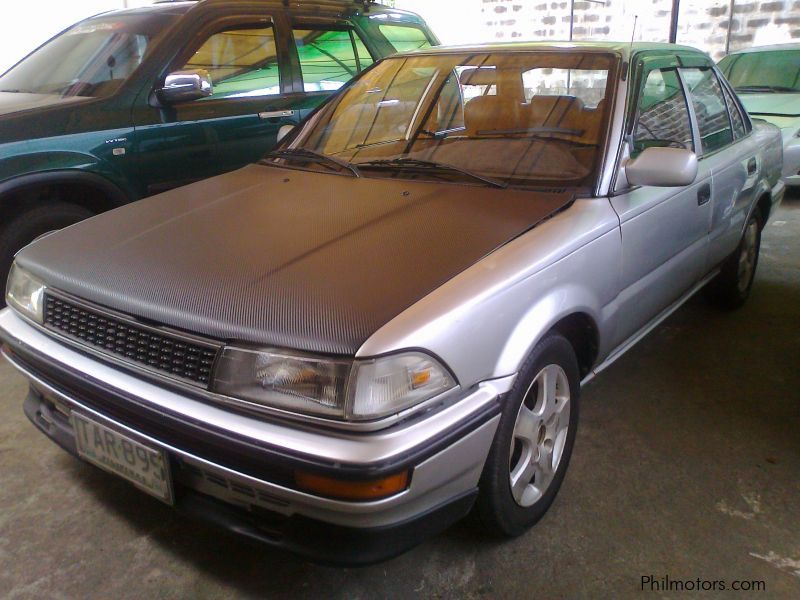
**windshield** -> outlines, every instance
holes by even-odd
[[[724,58],[719,65],[728,80],[738,92],[800,92],[800,50],[784,50],[782,51],[764,51],[731,55]]]
[[[541,52],[442,54],[389,58],[362,76],[314,115],[285,151],[303,153],[311,163],[309,151],[354,164],[362,176],[373,177],[397,176],[449,178],[484,185],[591,185],[604,135],[609,91],[609,71],[616,58],[610,55],[575,51]],[[312,168],[325,168],[320,160]],[[288,160],[285,154],[276,160]]]
[[[0,91],[43,94],[55,94],[63,96],[107,96],[114,92],[134,71],[141,63],[152,43],[177,16],[166,14],[149,14],[93,18],[77,24],[38,49],[0,78]]]

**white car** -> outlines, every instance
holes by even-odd
[[[753,48],[733,53],[727,56],[719,63],[719,67],[734,88],[751,117],[768,121],[781,129],[784,151],[784,162],[783,175],[785,183],[790,186],[800,186],[800,44],[786,44]]]

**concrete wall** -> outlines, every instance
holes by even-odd
[[[152,0],[0,0],[0,74],[52,36],[79,20],[97,13],[108,10],[149,4]]]
[[[569,39],[570,0],[457,0],[395,0],[395,5],[427,16],[445,43],[460,43],[468,33],[472,42],[515,41],[546,39]],[[672,0],[606,0],[601,3],[576,0],[573,36],[576,40],[599,39],[626,41],[632,39],[652,41],[668,41]],[[757,45],[800,41],[800,0],[735,0],[730,41],[731,50]],[[731,0],[681,0],[678,42],[702,48],[718,59],[725,55]],[[637,16],[636,31],[632,31]]]

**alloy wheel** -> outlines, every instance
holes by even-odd
[[[570,416],[570,391],[567,375],[559,365],[551,364],[543,368],[532,381],[520,406],[515,423],[509,458],[509,481],[513,498],[519,506],[528,507],[537,502],[547,491],[559,466],[569,430]]]

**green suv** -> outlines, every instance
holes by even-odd
[[[0,281],[4,282],[16,251],[41,235],[143,197],[241,167],[260,158],[274,146],[283,127],[295,125],[345,83],[382,56],[439,43],[418,15],[366,2],[315,0],[306,2],[205,0],[198,2],[159,2],[149,7],[105,13],[82,21],[58,35],[0,76]]]

